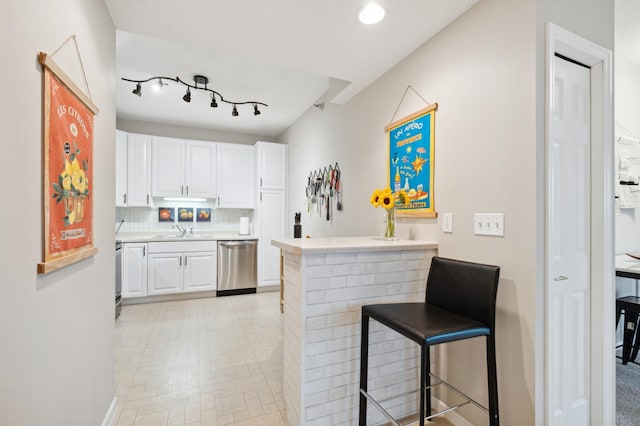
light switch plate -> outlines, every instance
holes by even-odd
[[[453,231],[453,214],[451,213],[443,213],[442,218],[442,231],[446,233],[452,233]]]
[[[474,216],[474,233],[477,235],[500,236],[504,236],[504,213],[476,213]]]

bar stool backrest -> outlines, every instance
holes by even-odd
[[[430,304],[466,317],[474,319],[487,325],[493,333],[495,322],[495,310],[497,290],[500,271],[500,267],[433,256],[427,280],[426,303]]]

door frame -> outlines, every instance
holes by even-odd
[[[538,294],[537,300],[543,301],[537,310],[537,316],[542,319],[542,345],[538,345],[537,358],[545,361],[537,364],[537,378],[536,405],[544,408],[536,412],[536,424],[548,424],[550,417],[548,402],[549,392],[547,379],[549,344],[549,319],[550,307],[547,289],[552,281],[549,275],[550,222],[553,218],[549,215],[550,174],[549,149],[551,141],[552,109],[554,72],[553,59],[557,53],[591,67],[591,245],[590,250],[591,266],[590,270],[591,308],[591,345],[590,410],[591,424],[615,424],[615,329],[614,325],[615,309],[614,224],[614,180],[612,74],[612,52],[607,49],[551,23],[546,23],[545,106],[545,225],[543,286],[537,290]]]

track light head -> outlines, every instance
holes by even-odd
[[[191,99],[191,93],[189,89],[189,87],[187,87],[187,89],[186,93],[183,97],[183,100],[188,103],[190,103]]]
[[[212,97],[211,105],[210,103],[211,108],[217,108],[218,106],[217,102],[215,98],[215,96],[212,92],[211,99]]]
[[[136,87],[132,92],[134,94],[138,96],[139,97],[141,97],[142,93],[141,88],[141,84],[137,82]]]
[[[239,114],[237,109],[236,104],[233,105],[232,116],[237,117]]]
[[[258,105],[256,104],[254,104],[254,116],[260,115],[261,113],[259,109],[258,110]]]

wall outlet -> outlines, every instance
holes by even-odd
[[[504,236],[504,213],[476,213],[474,216],[474,231],[475,235]]]
[[[442,231],[446,233],[452,233],[453,231],[453,217],[452,213],[443,213],[442,218]]]

